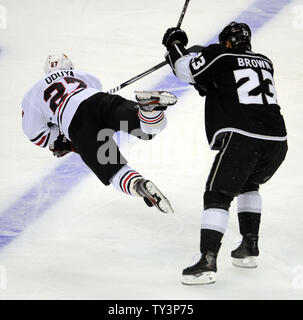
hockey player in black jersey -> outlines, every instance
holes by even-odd
[[[201,96],[205,96],[205,126],[207,138],[211,149],[218,151],[208,177],[204,197],[204,209],[202,217],[200,244],[201,258],[197,263],[183,270],[182,280],[183,284],[203,284],[215,282],[215,274],[217,270],[216,261],[222,238],[227,227],[229,215],[228,211],[232,200],[237,196],[237,207],[240,232],[242,236],[242,241],[238,248],[231,252],[234,265],[242,267],[252,268],[257,266],[255,257],[259,255],[258,240],[262,201],[259,191],[259,186],[270,179],[282,163],[287,153],[287,138],[285,124],[278,104],[273,76],[274,71],[272,62],[264,55],[251,51],[251,31],[248,25],[244,23],[232,22],[223,29],[219,36],[219,43],[205,47],[195,54],[189,54],[185,47],[188,42],[187,33],[177,28],[169,28],[164,35],[162,43],[168,50],[166,58],[176,76],[183,81],[192,84]]]

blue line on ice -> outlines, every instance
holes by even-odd
[[[8,244],[22,232],[35,218],[39,216],[65,196],[68,192],[90,172],[80,159],[78,155],[72,154],[55,169],[38,183],[29,190],[8,208],[0,213],[0,248]],[[243,21],[250,25],[253,33],[259,29],[283,9],[286,5],[290,4],[292,0],[257,0],[237,17],[233,20],[238,21]],[[157,85],[154,89],[165,88],[169,87],[174,88],[182,87],[186,86],[171,73],[161,81]],[[180,98],[188,89],[189,87],[175,92]],[[205,44],[213,43],[218,40],[216,35]]]

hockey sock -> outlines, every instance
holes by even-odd
[[[141,179],[142,177],[139,173],[134,170],[129,166],[128,165],[124,165],[111,179],[110,181],[113,186],[119,191],[133,196],[141,196],[135,191],[134,187],[134,183],[137,179]]]
[[[248,233],[257,235],[259,234],[259,230],[261,214],[257,213],[247,212],[239,212],[238,215],[239,224],[240,234],[243,235],[248,234]]]
[[[228,224],[229,214],[227,210],[216,208],[210,208],[203,211],[202,217],[201,230],[201,237],[200,248],[201,252],[210,251],[217,253],[221,245],[221,241],[226,229]]]
[[[221,241],[223,237],[223,233],[214,230],[208,229],[201,229],[200,234],[200,252],[203,253],[209,251],[216,253],[218,253],[219,250],[221,245]]]
[[[140,120],[140,126],[143,132],[150,134],[156,134],[160,132],[166,127],[167,121],[166,117],[163,111],[159,111],[145,112],[140,109],[139,108],[138,115],[138,116]]]
[[[249,233],[258,235],[259,231],[259,227],[261,218],[262,200],[261,196],[258,191],[250,191],[252,192],[247,192],[239,195],[237,201],[238,212],[239,228],[242,235]]]

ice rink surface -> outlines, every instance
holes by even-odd
[[[258,299],[303,299],[303,267],[302,162],[303,40],[303,0],[283,1],[219,0],[215,1],[191,0],[182,27],[188,33],[189,45],[209,43],[227,23],[250,11],[250,21],[255,21],[257,26],[252,40],[253,50],[267,55],[274,63],[278,98],[288,128],[289,150],[287,157],[277,174],[261,189],[263,208],[260,235],[259,268],[249,270],[232,267],[230,253],[240,240],[235,204],[231,207],[229,224],[218,259],[217,281],[214,285],[189,287],[181,284],[181,272],[199,251],[199,234],[204,185],[215,154],[207,145],[204,129],[204,100],[192,89],[178,91],[182,85],[166,81],[163,89],[175,88],[180,94],[178,103],[167,112],[168,128],[150,142],[137,141],[122,149],[131,166],[156,183],[170,200],[175,210],[174,214],[166,215],[145,206],[142,200],[129,197],[101,184],[97,178],[84,167],[76,154],[58,160],[46,149],[40,149],[27,140],[21,129],[21,100],[26,91],[43,76],[43,67],[47,54],[61,52],[68,54],[77,68],[91,73],[99,77],[106,91],[164,60],[165,49],[161,44],[163,33],[168,27],[176,25],[183,5],[181,0],[152,1],[148,0],[55,0],[50,2],[45,0],[1,0],[0,58],[1,90],[0,100],[1,172],[0,197],[0,299]],[[124,97],[134,99],[133,90],[157,89],[171,72],[167,66],[118,92]],[[258,20],[264,15],[269,17],[267,22],[260,27]],[[277,13],[273,9],[278,3],[285,3]]]

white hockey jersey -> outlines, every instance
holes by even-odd
[[[99,92],[102,90],[100,81],[95,77],[85,72],[74,70],[59,70],[48,74],[31,88],[24,97],[22,103],[22,125],[25,135],[35,144],[40,147],[45,147],[54,141],[61,132],[69,139],[68,132],[68,128],[73,117],[78,107],[82,101]]]

